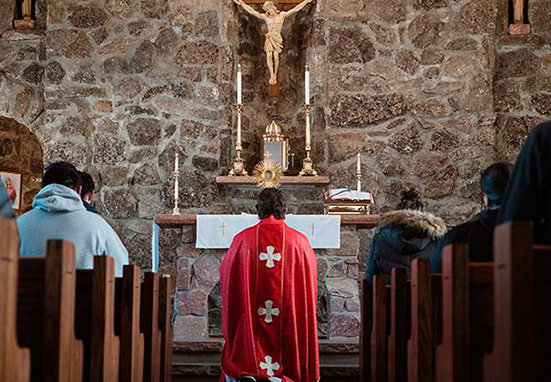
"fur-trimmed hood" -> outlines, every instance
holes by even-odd
[[[445,222],[440,218],[430,213],[414,210],[399,210],[386,213],[382,215],[377,227],[381,229],[389,227],[396,228],[408,229],[422,232],[433,239],[440,239],[446,234],[447,230]]]

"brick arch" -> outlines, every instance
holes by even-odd
[[[7,172],[21,174],[21,187],[16,190],[20,195],[20,207],[17,212],[21,213],[31,209],[32,200],[40,188],[42,174],[44,165],[42,144],[34,133],[24,125],[12,118],[0,116],[0,172]]]

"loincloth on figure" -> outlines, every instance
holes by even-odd
[[[265,36],[266,37],[265,42],[265,51],[281,53],[283,49],[283,39],[280,33],[271,33],[267,32]]]

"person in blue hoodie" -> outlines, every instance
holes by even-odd
[[[5,190],[4,186],[2,182],[0,182],[0,215],[1,217],[10,219],[14,217],[14,213],[11,202],[10,201]]]
[[[80,269],[92,269],[94,255],[108,255],[114,258],[116,276],[122,276],[123,265],[129,264],[128,252],[116,233],[102,217],[86,210],[79,195],[81,190],[79,174],[75,167],[71,164],[66,162],[56,162],[49,165],[44,172],[42,188],[33,200],[32,210],[24,214],[17,219],[20,238],[20,255],[26,257],[43,256],[46,252],[46,244],[48,239],[59,239],[72,242],[76,248],[76,267]]]

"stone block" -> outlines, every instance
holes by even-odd
[[[453,30],[457,32],[463,32],[467,34],[491,34],[496,31],[497,9],[497,1],[487,1],[471,0],[463,5],[459,11],[453,18]]]
[[[190,289],[191,283],[191,267],[189,263],[189,259],[179,257],[177,261],[177,266],[178,272],[176,289],[180,291],[186,291]]]
[[[125,189],[113,190],[109,190],[104,193],[102,199],[109,216],[116,219],[126,219],[135,217],[138,209],[138,200],[133,190],[126,188]]]
[[[74,4],[70,4],[67,9],[67,17],[69,22],[73,27],[82,29],[95,28],[103,26],[107,19],[108,15],[103,8],[98,6],[92,5],[85,5],[83,6]]]
[[[219,49],[217,45],[211,42],[205,41],[195,41],[191,42],[187,42],[180,50],[174,59],[178,65],[193,64],[203,64],[208,65],[217,62],[219,53]]]
[[[341,278],[346,276],[346,267],[345,263],[341,261],[342,262],[332,263],[330,264],[329,269],[327,273],[327,277],[332,278]]]
[[[329,308],[328,313],[331,314],[340,313],[344,312],[346,299],[339,297],[330,295],[329,298]]]
[[[0,34],[5,31],[13,29],[12,22],[14,17],[15,11],[15,2],[10,0],[0,0]]]
[[[396,65],[402,70],[410,75],[414,75],[418,69],[420,64],[419,60],[413,52],[409,51],[401,51],[396,54],[395,61],[396,59]]]
[[[368,35],[359,28],[331,28],[329,36],[329,60],[334,63],[340,64],[359,63],[365,63],[369,62],[375,58],[376,52]]]
[[[343,133],[333,134],[329,135],[329,159],[333,162],[339,162],[353,157],[358,151],[362,151],[365,147],[365,137],[363,133],[359,132],[345,132]]]
[[[218,36],[219,32],[219,24],[218,13],[215,9],[198,13],[195,19],[195,29],[194,33],[198,36],[210,37],[214,37]]]
[[[436,46],[440,44],[443,36],[445,22],[436,15],[437,14],[423,14],[415,18],[410,24],[408,28],[408,35],[411,42],[416,48],[427,48],[430,46]]]
[[[516,50],[503,52],[497,55],[496,73],[498,78],[522,77],[534,75],[534,73],[537,73],[541,66],[539,58],[530,50],[526,48],[522,48]]]
[[[347,311],[355,313],[359,313],[360,311],[361,306],[360,303],[359,298],[350,298],[352,299],[347,299],[345,304],[346,308]]]
[[[192,158],[192,162],[193,166],[200,170],[211,172],[216,170],[217,168],[218,170],[218,162],[216,159],[207,157],[199,156],[195,156]]]
[[[406,154],[411,154],[416,152],[420,150],[423,146],[423,141],[421,137],[420,133],[417,127],[413,124],[409,124],[408,126],[401,130],[395,133],[389,138],[388,145],[396,150],[401,153]]]
[[[337,95],[332,98],[330,102],[330,108],[331,112],[330,119],[330,124],[340,127],[363,127],[370,124],[392,118],[406,113],[408,109],[407,100],[400,94],[391,94],[370,96],[363,94],[357,94],[355,95]]]
[[[192,288],[200,289],[206,292],[206,293],[210,293],[213,287],[219,279],[219,269],[220,263],[216,257],[211,255],[205,255],[196,261],[193,265],[193,271]]]
[[[178,315],[185,316],[189,315],[198,316],[206,316],[208,312],[207,311],[207,295],[203,291],[197,290],[190,291],[177,292],[177,303]]]
[[[146,71],[152,67],[154,60],[155,47],[150,41],[145,41],[137,47],[135,52],[134,61],[134,65],[136,73],[142,73]]]
[[[531,24],[532,30],[534,34],[540,34],[547,35],[551,34],[551,3],[547,1],[534,1],[530,11],[529,19]]]
[[[175,341],[183,341],[197,339],[204,339],[208,337],[208,323],[206,317],[192,316],[177,316],[174,325],[174,337]]]
[[[38,84],[42,82],[43,81],[44,73],[44,67],[35,62],[33,63],[32,63],[24,70],[22,75],[22,79],[30,83],[34,84]]]
[[[161,124],[158,120],[150,118],[139,118],[134,121],[129,123],[128,123],[126,127],[131,143],[137,146],[148,145],[154,145],[158,143],[161,137]]]
[[[326,285],[328,293],[333,296],[344,298],[350,298],[358,295],[358,281],[347,278],[328,278],[326,281]]]
[[[81,58],[91,57],[90,56],[93,50],[93,47],[85,33],[77,30],[72,30],[59,29],[55,30],[47,31],[47,37],[46,41],[48,57]]]
[[[94,101],[93,109],[98,112],[111,114],[113,111],[113,106],[111,101],[96,101],[95,103]]]
[[[94,136],[93,143],[94,152],[93,153],[93,161],[95,164],[106,165],[117,165],[127,159],[127,143],[123,140],[120,139],[115,136],[101,132],[97,132]]]
[[[168,14],[168,0],[141,0],[140,5],[142,12],[146,17],[160,19]]]
[[[402,0],[390,0],[381,2],[380,0],[364,0],[364,8],[367,13],[373,16],[373,19],[379,20],[388,23],[393,24],[397,24],[401,22],[406,20],[406,3]]]
[[[160,180],[156,170],[154,166],[150,163],[145,163],[137,168],[134,173],[132,180],[132,184],[147,185],[154,185],[159,184]]]
[[[532,96],[531,102],[536,111],[540,114],[546,115],[550,115],[551,113],[551,95],[544,93],[537,93]]]
[[[360,320],[357,314],[332,314],[329,319],[329,338],[348,337],[358,337],[360,332]]]

